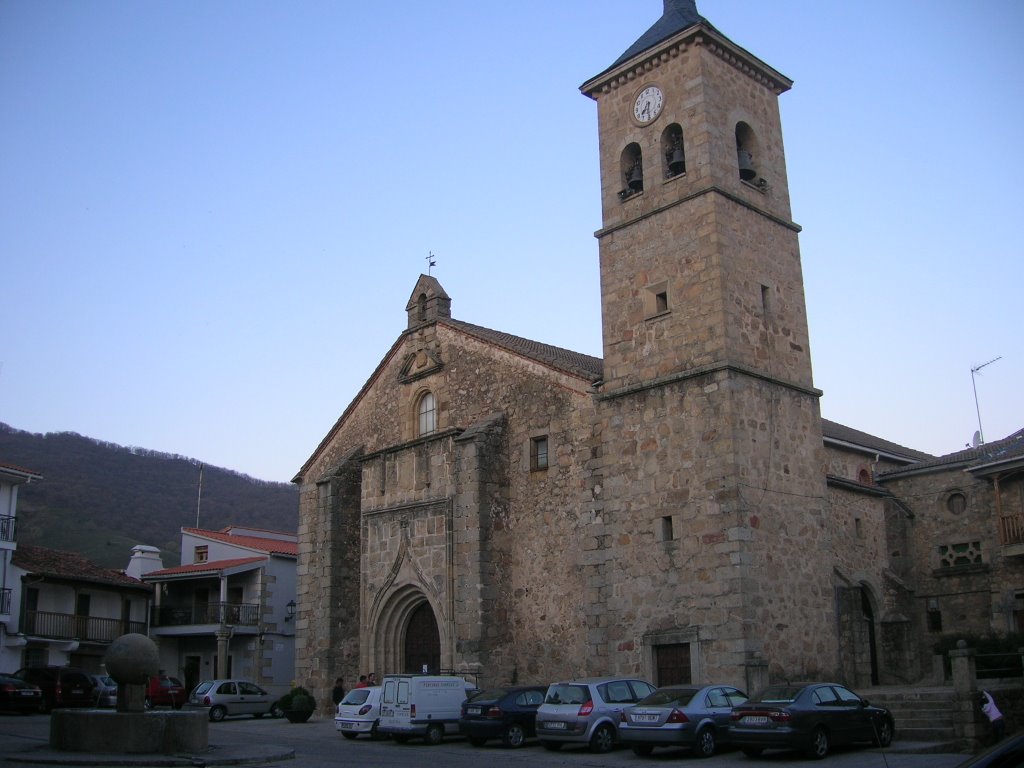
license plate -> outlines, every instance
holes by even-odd
[[[566,726],[565,722],[558,721],[545,722],[545,727],[549,729],[564,730]]]
[[[21,696],[34,696],[37,694],[33,691],[24,690],[19,692]]]
[[[658,721],[658,716],[654,714],[633,714],[632,719],[636,722],[649,723],[653,723]]]
[[[351,729],[354,727],[354,723],[346,722],[339,723],[342,730]]]
[[[482,711],[481,707],[469,707],[467,710],[467,714],[474,715],[480,715]]]
[[[79,695],[83,693],[83,689],[72,689],[70,693],[75,694]]]
[[[747,725],[762,726],[768,724],[769,720],[768,716],[744,716],[742,719],[742,724]]]

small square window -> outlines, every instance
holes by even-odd
[[[663,313],[668,311],[668,301],[667,292],[660,292],[655,294],[655,311],[658,313]]]
[[[208,561],[208,545],[202,545],[194,547],[194,563],[204,563]]]
[[[671,541],[674,539],[673,520],[671,516],[665,516],[661,518],[661,541]]]
[[[530,452],[530,467],[532,471],[541,470],[545,470],[549,467],[548,458],[548,440],[547,436],[531,437]]]

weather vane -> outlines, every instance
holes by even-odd
[[[428,277],[431,273],[431,268],[436,265],[436,258],[432,252],[428,252],[428,256],[425,257],[428,263]]]

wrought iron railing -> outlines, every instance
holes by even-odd
[[[20,631],[27,635],[55,639],[74,639],[95,642],[111,642],[122,635],[129,633],[146,633],[146,622],[129,621],[107,618],[80,616],[71,614],[42,611],[25,611],[24,620]]]
[[[12,542],[16,541],[16,517],[8,515],[2,515],[0,518],[0,541]]]
[[[153,606],[151,613],[151,626],[158,627],[196,625],[223,625],[258,626],[260,618],[260,606],[256,604],[232,603],[221,603],[217,602],[192,606],[171,606],[167,605]]]
[[[0,614],[9,615],[11,607],[11,600],[12,590],[9,588],[0,588]]]

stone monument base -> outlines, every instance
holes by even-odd
[[[52,712],[50,726],[50,748],[57,751],[126,754],[135,754],[200,752],[208,748],[209,721],[206,711],[121,712],[95,709],[82,710],[59,709]]]

